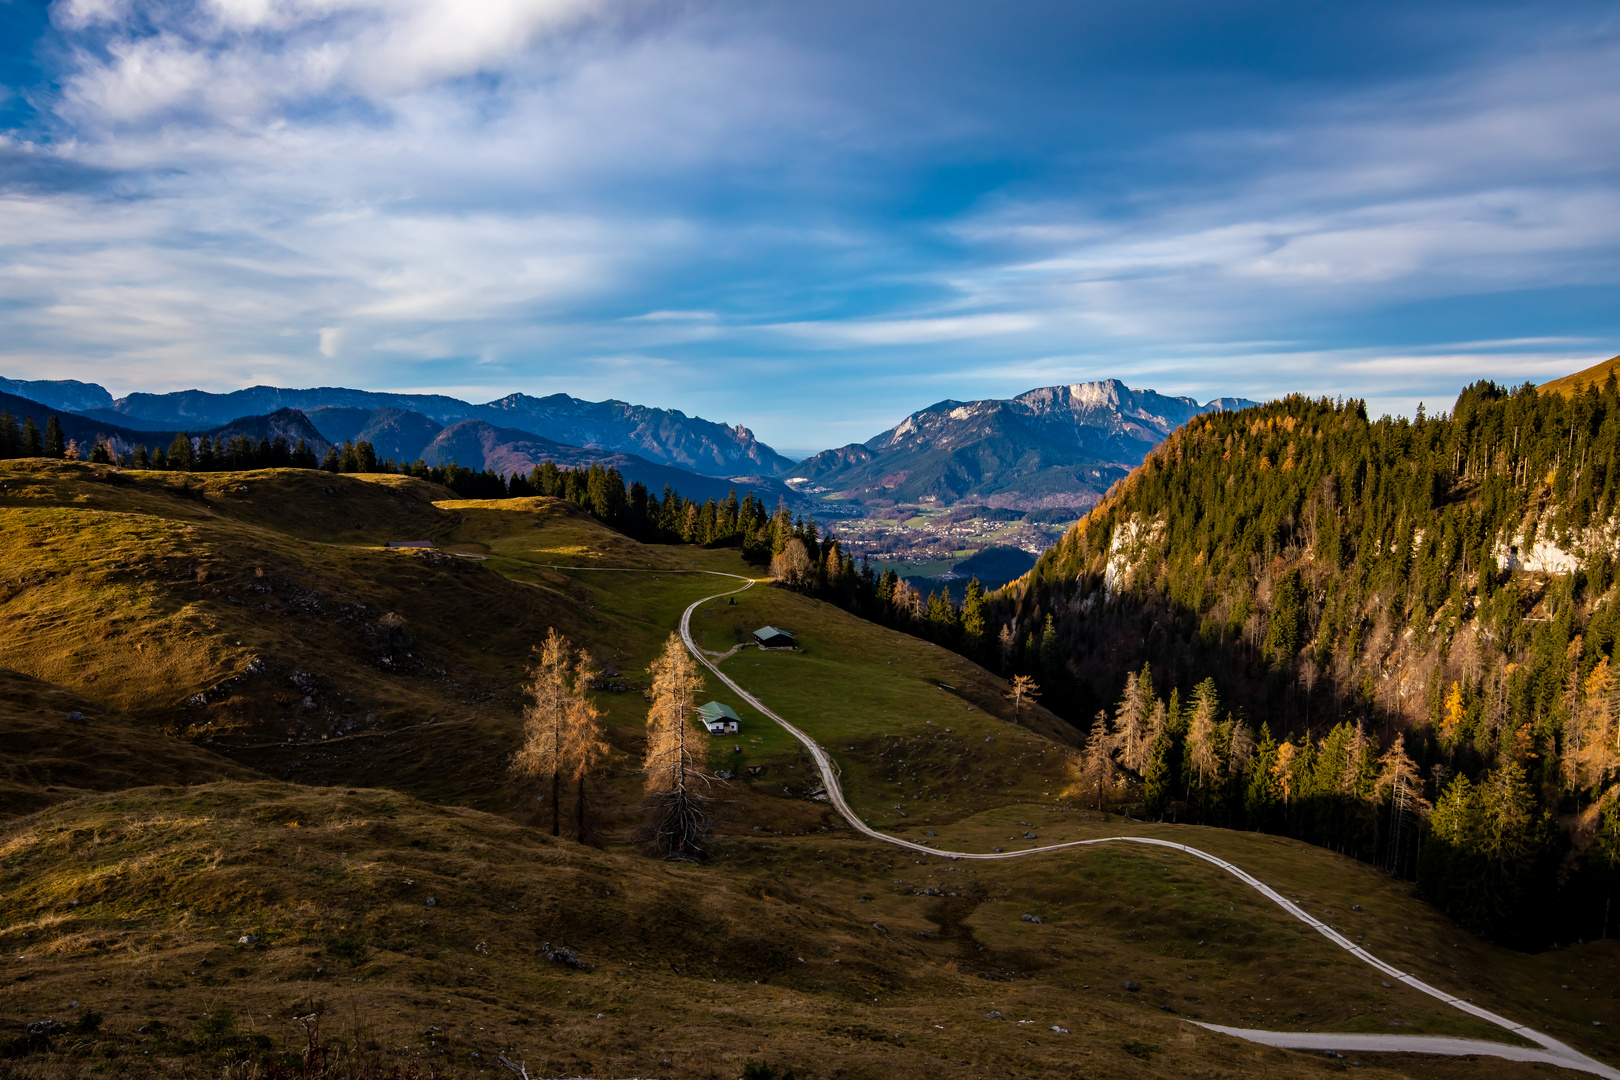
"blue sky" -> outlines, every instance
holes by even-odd
[[[777,447],[808,450],[866,438],[932,401],[1012,395],[1035,386],[1107,377],[1176,394],[1264,397],[1295,391],[1367,397],[1375,411],[1445,406],[1471,378],[1543,381],[1620,352],[1620,13],[1612,3],[904,3],[537,0],[0,0],[0,375],[97,380],[114,391],[328,384],[445,391],[482,400],[515,390],[624,398],[747,425]]]

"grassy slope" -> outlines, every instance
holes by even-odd
[[[70,999],[107,1017],[96,1036],[71,1036],[22,1060],[32,1077],[181,1070],[208,1076],[232,1041],[200,1026],[225,1008],[278,1051],[302,1046],[293,1018],[323,999],[332,1011],[331,1031],[351,1061],[424,1057],[457,1076],[496,1076],[491,1055],[503,1050],[527,1059],[534,1075],[736,1076],[744,1059],[764,1056],[815,1077],[1130,1075],[1321,1075],[1343,1067],[1320,1057],[1264,1051],[1187,1027],[1179,1017],[1324,1025],[1357,1013],[1369,1027],[1434,1030],[1465,1028],[1402,991],[1382,991],[1362,967],[1336,962],[1310,934],[1264,911],[1214,945],[1222,909],[1247,903],[1239,888],[1184,864],[1105,853],[1082,864],[918,865],[900,854],[838,836],[730,841],[713,867],[672,866],[556,841],[497,816],[432,806],[388,791],[328,791],[267,782],[149,789],[62,804],[0,829],[0,938],[10,983],[0,1005],[7,1039],[28,1019],[73,1017]],[[539,956],[546,941],[577,948],[590,969],[574,973]],[[1477,1075],[1462,1061],[1421,1070],[1422,1075]],[[957,896],[914,896],[932,880]],[[1413,1075],[1408,1061],[1386,1075]]]
[[[192,784],[254,777],[254,772],[187,742],[153,731],[78,694],[12,671],[0,671],[0,818],[23,814],[91,792],[114,791],[151,784]],[[83,719],[69,719],[76,712]]]
[[[806,762],[787,737],[743,708],[743,737],[715,741],[716,756],[746,777],[717,791],[721,836],[710,868],[672,868],[550,840],[508,820],[361,787],[393,787],[532,820],[530,797],[507,782],[499,763],[516,741],[516,682],[530,642],[555,621],[637,680],[689,602],[727,586],[721,579],[667,572],[686,566],[746,573],[735,553],[641,548],[556,502],[453,503],[400,479],[263,474],[211,476],[202,501],[168,492],[201,479],[150,474],[115,487],[81,466],[0,465],[2,655],[47,662],[77,634],[77,661],[55,668],[80,701],[132,700],[132,720],[87,727],[160,740],[152,754],[202,750],[155,734],[185,718],[239,760],[339,790],[266,783],[84,797],[0,828],[0,955],[23,955],[0,1009],[0,1031],[81,1000],[109,1014],[108,1036],[82,1053],[207,1054],[180,1041],[157,1047],[132,1032],[148,1016],[182,1029],[227,1002],[288,1046],[287,1015],[316,995],[353,1010],[345,1037],[415,1054],[429,1025],[455,1034],[441,1060],[467,1075],[486,1075],[490,1049],[511,1045],[555,1071],[733,1076],[742,1057],[765,1054],[820,1076],[1063,1073],[1179,1075],[1195,1064],[1245,1075],[1269,1061],[1280,1075],[1312,1075],[1320,1059],[1266,1052],[1185,1030],[1178,1014],[1234,1024],[1489,1034],[1434,1001],[1380,987],[1372,973],[1213,869],[1184,858],[1110,848],[996,864],[929,863],[853,838],[805,795]],[[788,593],[756,587],[695,617],[699,640],[718,652],[761,621],[800,631],[800,653],[741,652],[724,663],[733,676],[836,750],[852,800],[878,824],[978,849],[1136,829],[1199,843],[1324,909],[1389,959],[1597,1053],[1610,1052],[1614,960],[1607,944],[1526,958],[1471,940],[1373,869],[1267,836],[1102,821],[1063,802],[1067,748],[1007,722],[999,681],[945,652]],[[384,672],[353,622],[226,601],[259,565],[274,579],[408,616],[421,658],[449,676]],[[277,703],[272,675],[190,711],[172,703],[257,656],[291,656],[328,676],[323,699],[396,704],[371,728],[342,736]],[[629,826],[644,701],[634,692],[599,695],[621,758],[597,795],[613,828]],[[534,957],[543,939],[580,947],[598,970],[569,976]],[[426,536],[483,560],[377,551],[381,539]],[[547,563],[642,566],[653,573],[554,571]],[[149,572],[185,559],[209,569],[208,581]],[[33,1055],[42,1075],[74,1075],[76,1058]],[[427,913],[404,879],[432,883],[443,903]],[[237,933],[265,929],[266,949],[236,950]],[[1145,1062],[1122,1049],[1133,1039],[1162,1047]],[[1467,1062],[1418,1070],[1463,1076]],[[179,625],[186,649],[157,641]],[[914,896],[929,883],[958,896]],[[289,715],[310,728],[289,740]]]
[[[1567,395],[1585,390],[1589,386],[1600,387],[1612,372],[1620,377],[1620,355],[1593,366],[1538,386],[1539,391],[1553,391]]]

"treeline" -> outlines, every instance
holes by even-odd
[[[1429,780],[1408,751],[1404,732],[1385,745],[1360,722],[1340,721],[1314,737],[1305,731],[1278,742],[1269,725],[1225,709],[1213,677],[1198,683],[1185,703],[1175,688],[1166,699],[1155,693],[1151,665],[1128,676],[1119,703],[1096,716],[1076,767],[1076,783],[1070,794],[1102,810],[1134,805],[1149,816],[1167,820],[1283,834],[1336,850],[1417,882],[1424,893],[1468,928],[1503,943],[1530,948],[1547,943],[1556,927],[1573,936],[1599,937],[1610,923],[1612,894],[1620,879],[1620,804],[1611,798],[1591,816],[1585,859],[1573,860],[1571,838],[1543,803],[1523,763],[1508,757],[1482,772],[1477,781],[1435,764]],[[1431,804],[1425,792],[1440,787],[1439,805]]]
[[[1294,397],[1242,412],[1206,414],[1173,435],[1042,558],[1032,574],[990,599],[988,623],[996,628],[993,664],[1039,676],[1047,704],[1084,727],[1099,708],[1117,709],[1121,671],[1151,670],[1184,701],[1196,686],[1218,694],[1234,725],[1250,724],[1257,748],[1268,738],[1310,764],[1310,791],[1339,776],[1338,793],[1280,824],[1228,791],[1215,803],[1184,787],[1168,799],[1196,820],[1289,832],[1415,876],[1430,897],[1472,928],[1527,944],[1614,931],[1616,777],[1620,770],[1620,684],[1612,670],[1620,620],[1620,590],[1615,586],[1616,504],[1620,499],[1620,390],[1612,376],[1605,385],[1570,396],[1480,382],[1463,391],[1450,414],[1369,420],[1363,402]],[[1396,746],[1411,763],[1423,857],[1389,848],[1388,799],[1366,780]],[[1190,735],[1170,729],[1170,752],[1193,755]],[[1341,747],[1360,739],[1354,768],[1339,766]]]
[[[468,499],[499,499],[547,495],[571,501],[617,529],[646,542],[742,547],[751,560],[764,565],[781,544],[772,541],[794,527],[780,505],[775,518],[751,492],[739,501],[734,488],[725,500],[691,501],[666,485],[660,497],[638,482],[627,485],[618,469],[596,465],[562,469],[549,460],[526,473],[502,474],[490,469],[476,470],[458,464],[430,465],[420,459],[407,464],[380,457],[371,443],[363,440],[332,444],[320,459],[304,439],[231,437],[177,434],[166,447],[138,444],[120,453],[106,440],[87,447],[65,438],[57,417],[49,417],[42,431],[31,415],[20,423],[6,411],[0,411],[0,458],[42,458],[81,460],[139,470],[207,472],[276,468],[320,469],[332,473],[409,475],[439,484]]]

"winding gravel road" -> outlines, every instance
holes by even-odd
[[[829,802],[854,830],[875,840],[924,855],[954,859],[997,860],[1026,857],[1108,843],[1127,843],[1174,849],[1222,869],[1386,977],[1537,1044],[1538,1049],[1479,1040],[1426,1036],[1282,1032],[1227,1027],[1190,1021],[1207,1030],[1274,1047],[1368,1053],[1393,1052],[1456,1056],[1481,1055],[1517,1061],[1545,1063],[1614,1080],[1620,1080],[1620,1070],[1588,1057],[1567,1044],[1430,985],[1376,957],[1240,867],[1201,850],[1170,841],[1146,837],[1106,837],[999,853],[965,852],[932,847],[879,832],[868,825],[850,807],[839,783],[837,765],[824,747],[724,674],[692,637],[690,623],[693,612],[704,604],[751,588],[756,579],[714,571],[693,571],[740,580],[741,586],[695,601],[683,613],[678,631],[690,653],[742,700],[789,732],[804,745],[821,773]],[[557,567],[566,570],[607,570],[615,568]]]

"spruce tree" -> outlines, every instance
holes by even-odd
[[[44,450],[47,457],[57,459],[64,457],[66,452],[66,444],[62,427],[58,418],[53,415],[48,418],[45,431]]]
[[[7,410],[0,409],[0,459],[7,459],[22,456],[22,434],[16,421]]]
[[[168,468],[179,471],[190,471],[193,466],[193,452],[191,439],[189,435],[182,433],[176,435],[168,448],[167,454]]]
[[[34,458],[45,456],[40,432],[32,416],[27,414],[24,420],[21,432],[21,457]]]

